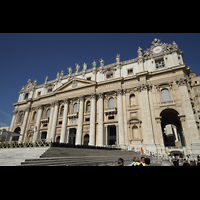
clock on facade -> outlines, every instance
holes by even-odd
[[[162,51],[162,47],[160,46],[158,46],[154,48],[153,51],[155,53],[160,53]]]

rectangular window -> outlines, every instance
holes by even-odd
[[[109,120],[114,119],[114,116],[108,116],[108,118]]]
[[[41,95],[41,91],[39,91],[37,96],[39,97]]]
[[[157,69],[160,68],[165,67],[164,59],[162,57],[161,59],[155,60],[156,67]]]
[[[87,77],[87,80],[91,80],[91,77]]]
[[[128,75],[134,74],[133,73],[133,69],[128,69]]]
[[[85,118],[85,122],[89,122],[90,120],[90,118]]]
[[[109,73],[111,74],[107,74],[106,77],[107,79],[112,78],[113,78],[113,73]]]
[[[50,92],[52,92],[52,88],[49,88],[48,90],[48,94]]]

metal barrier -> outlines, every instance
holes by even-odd
[[[0,142],[0,148],[23,148],[38,147],[51,147],[52,143],[52,139],[39,139],[34,142],[32,141],[25,141],[21,142],[21,143],[16,141],[4,142]]]

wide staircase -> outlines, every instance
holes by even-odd
[[[20,166],[117,166],[118,157],[119,158],[123,158],[124,160],[124,165],[126,166],[131,164],[133,159],[133,157],[141,157],[141,155],[132,151],[113,150],[97,149],[74,148],[52,147],[50,147],[48,150],[37,159],[26,159],[24,163],[23,161]],[[146,156],[144,157],[148,157],[150,156]]]

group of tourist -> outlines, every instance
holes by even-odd
[[[141,159],[137,157],[135,157],[134,156],[133,161],[129,166],[149,166],[150,164],[150,159],[148,158],[146,158],[142,156]],[[121,158],[119,158],[118,161],[118,166],[124,166],[124,160]]]
[[[135,157],[134,156],[133,161],[129,166],[149,166],[150,164],[150,158],[146,158],[142,156],[141,159],[137,157]],[[197,158],[197,164],[195,160],[190,160],[190,164],[187,156],[184,158],[183,166],[200,166],[200,155],[198,155]],[[173,162],[173,164],[168,160],[163,160],[161,164],[161,166],[179,166],[179,159],[175,159]],[[118,166],[124,166],[124,160],[121,158],[119,158],[118,161]]]

